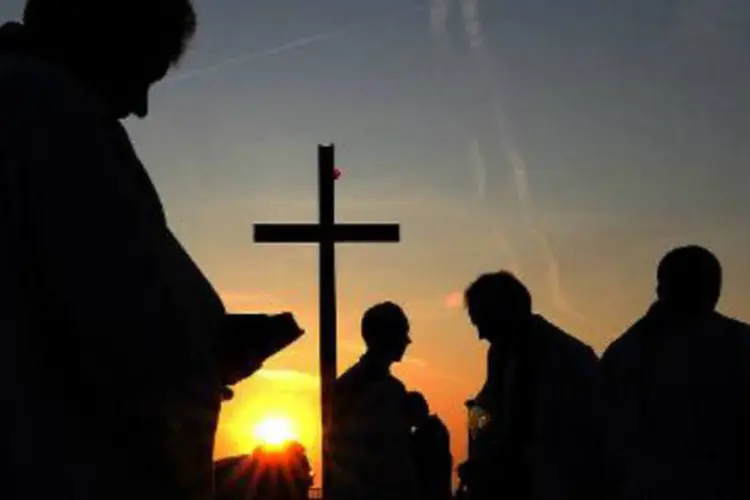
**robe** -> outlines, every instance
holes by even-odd
[[[524,345],[518,349],[508,350],[493,344],[488,353],[488,376],[485,384],[473,402],[489,414],[489,418],[471,441],[470,461],[477,465],[470,473],[475,483],[473,498],[512,498],[516,500],[573,500],[597,498],[597,468],[601,447],[598,358],[591,348],[536,314],[528,331],[524,333]]]
[[[746,468],[750,458],[749,424],[750,420],[750,326],[715,312],[690,315],[672,314],[657,303],[605,351],[602,360],[607,422],[607,498],[614,500],[642,499],[735,500],[750,498]]]
[[[365,355],[361,360],[338,378],[334,390],[334,409],[330,439],[335,477],[330,499],[339,500],[420,500],[418,481],[409,448],[409,430],[406,415],[406,390],[403,384],[390,373],[388,369],[378,365]]]
[[[17,24],[0,29],[0,398],[0,447],[3,500],[53,498],[64,500],[210,499],[212,494],[212,450],[223,385],[213,351],[225,311],[219,297],[170,230],[158,196],[125,131],[95,92],[63,67],[20,49]]]

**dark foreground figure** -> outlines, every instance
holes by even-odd
[[[480,276],[467,290],[465,296],[470,318],[480,337],[490,342],[486,382],[473,402],[469,460],[459,468],[463,499],[484,500],[506,498],[516,500],[538,499],[579,500],[596,498],[597,459],[599,446],[598,389],[598,359],[592,349],[532,312],[531,296],[525,286],[509,272],[499,272]]]
[[[0,28],[0,370],[0,478],[3,500],[29,499],[102,500],[169,500],[208,499],[212,498],[214,432],[224,389],[255,371],[265,359],[301,335],[292,315],[228,317],[216,292],[170,231],[158,196],[120,121],[130,115],[146,116],[148,90],[178,61],[195,28],[195,16],[188,0],[28,0],[23,24],[9,23]]]
[[[413,460],[418,479],[423,500],[452,500],[452,488],[453,461],[450,449],[450,435],[448,429],[438,416],[430,413],[429,405],[423,395],[417,392],[410,392],[407,396],[407,416],[411,431],[410,438],[410,446]]]
[[[715,256],[705,249],[693,246],[675,249],[664,257],[658,268],[657,300],[641,319],[607,349],[602,359],[607,407],[609,464],[608,500],[639,500],[645,498],[656,500],[737,500],[750,498],[750,440],[750,355],[748,349],[750,327],[715,311],[720,295],[722,279],[721,267]]]
[[[326,492],[326,500],[419,500],[419,488],[409,448],[408,420],[406,413],[406,390],[402,382],[392,375],[390,369],[393,364],[401,361],[410,342],[408,319],[401,308],[394,303],[385,302],[366,310],[362,320],[362,335],[367,351],[357,363],[339,377],[335,386],[335,403],[331,436],[331,444],[336,475],[333,492]]]

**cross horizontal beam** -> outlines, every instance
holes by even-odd
[[[400,226],[396,224],[337,224],[333,226],[330,235],[324,235],[319,224],[254,224],[254,241],[260,243],[320,243],[324,237],[330,237],[335,243],[349,243],[362,242],[379,243],[400,242]]]

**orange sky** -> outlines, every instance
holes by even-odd
[[[230,312],[294,312],[309,335],[270,361],[263,371],[238,387],[236,399],[224,407],[216,450],[219,457],[253,450],[252,427],[268,415],[287,412],[298,420],[304,443],[317,458],[317,257],[313,248],[254,245],[252,222],[307,222],[315,218],[316,144],[334,142],[337,163],[346,173],[337,186],[338,221],[401,222],[402,243],[341,248],[337,257],[341,371],[361,355],[357,324],[364,309],[384,299],[399,302],[411,318],[414,342],[407,361],[394,370],[410,389],[422,390],[450,428],[456,458],[465,451],[464,401],[478,391],[483,379],[485,349],[470,328],[456,297],[478,273],[505,267],[516,272],[531,289],[537,311],[600,351],[645,310],[652,298],[654,268],[665,251],[678,244],[697,243],[712,248],[724,264],[727,279],[721,309],[740,318],[750,319],[750,236],[748,214],[750,104],[747,24],[750,2],[701,0],[675,2],[579,0],[424,2],[418,12],[400,0],[359,1],[311,0],[198,0],[199,33],[176,75],[193,75],[154,87],[148,120],[125,122],[138,152],[160,193],[171,227],[223,297]],[[0,1],[0,20],[19,17],[24,0]]]
[[[460,292],[480,271],[515,266],[495,245],[473,246],[470,241],[481,241],[481,222],[470,222],[457,211],[453,213],[444,201],[433,210],[405,211],[402,244],[390,246],[367,245],[341,248],[338,263],[339,329],[339,372],[354,363],[364,350],[358,332],[360,315],[370,305],[387,298],[399,302],[410,316],[414,342],[404,362],[393,369],[409,388],[422,391],[450,428],[454,456],[458,462],[464,458],[466,446],[464,401],[476,393],[484,377],[486,345],[478,341],[462,309]],[[251,428],[268,415],[287,414],[297,421],[303,444],[309,449],[317,470],[319,463],[317,356],[317,257],[313,247],[250,246],[243,260],[265,263],[244,268],[246,283],[266,283],[265,288],[222,288],[222,281],[232,282],[232,272],[223,273],[219,265],[212,270],[228,309],[235,312],[260,312],[293,311],[308,332],[306,338],[272,359],[261,372],[238,386],[235,400],[224,406],[218,435],[216,452],[218,457],[251,451],[255,444]],[[605,346],[647,307],[652,298],[653,272],[660,256],[672,245],[691,240],[663,229],[663,235],[648,234],[648,239],[635,239],[623,256],[593,251],[545,256],[542,250],[531,248],[527,257],[535,260],[518,263],[516,270],[528,284],[535,297],[537,310],[601,352]],[[687,233],[715,249],[723,261],[728,275],[721,309],[740,316],[747,310],[741,299],[748,291],[745,283],[737,278],[749,272],[745,257],[734,250],[720,227],[705,227]],[[464,235],[466,239],[433,253],[420,253],[430,245],[410,235],[444,231]],[[378,204],[359,216],[345,202],[342,206],[340,220],[396,220],[387,216],[402,210],[397,202],[390,211]],[[589,246],[606,248],[614,243],[592,232],[580,239],[590,238]],[[305,216],[295,217],[293,205],[285,211],[285,220],[310,220]],[[566,268],[577,272],[559,272],[553,259],[565,258]],[[447,218],[451,224],[444,229],[434,222],[438,214]],[[419,226],[420,218],[433,221],[433,227]],[[261,213],[255,220],[276,220]]]

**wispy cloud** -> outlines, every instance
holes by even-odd
[[[522,153],[517,147],[509,130],[510,124],[505,115],[497,83],[490,79],[491,72],[487,66],[490,59],[485,52],[483,42],[482,25],[477,0],[461,0],[462,11],[466,33],[469,38],[470,45],[478,57],[480,75],[491,90],[491,102],[485,104],[489,106],[497,134],[498,145],[504,152],[506,161],[511,169],[515,191],[522,213],[523,221],[534,239],[541,248],[547,261],[549,283],[554,305],[563,313],[582,321],[584,316],[572,307],[566,297],[561,278],[561,266],[549,240],[535,218],[533,201],[530,188],[528,165]],[[476,138],[472,138],[470,144],[470,157],[475,166],[478,198],[483,201],[487,195],[487,179],[488,165],[480,143]],[[493,227],[492,234],[495,241],[501,245],[508,255],[513,272],[521,274],[521,265],[509,239],[499,227]],[[455,304],[455,295],[450,294],[451,304]]]
[[[523,269],[519,255],[515,250],[509,237],[497,227],[491,227],[489,235],[491,244],[503,254],[505,261],[504,265],[505,269],[517,275],[521,275]]]
[[[278,308],[281,302],[276,296],[265,292],[230,292],[219,292],[220,297],[224,303],[227,310],[234,312],[253,312],[263,310]]]
[[[296,49],[302,48],[310,45],[332,39],[342,35],[345,32],[341,30],[336,32],[326,33],[322,33],[302,38],[280,45],[266,49],[255,51],[224,59],[212,65],[194,70],[181,72],[163,81],[163,85],[172,85],[198,77],[206,76],[223,70],[242,65],[264,58],[276,55]]]
[[[343,350],[350,353],[360,354],[364,354],[365,348],[364,343],[345,339],[339,339],[339,347]]]
[[[462,293],[458,291],[454,291],[446,296],[444,300],[446,306],[450,309],[457,309],[462,307],[464,301]]]
[[[406,356],[402,362],[413,366],[421,369],[425,369],[428,367],[428,363],[423,359],[410,356]]]
[[[475,167],[477,192],[478,198],[482,200],[486,198],[487,192],[487,165],[478,141],[476,138],[472,138],[469,149],[470,158]]]
[[[376,22],[390,21],[392,19],[426,10],[426,5],[396,10],[381,18],[373,21],[353,23],[342,28],[298,38],[289,42],[264,49],[243,53],[236,56],[223,59],[214,64],[193,70],[180,72],[163,80],[162,85],[172,85],[196,78],[210,75],[224,70],[243,65],[259,60],[337,38],[361,29],[366,25]]]
[[[431,0],[430,17],[430,24],[432,33],[437,36],[441,36],[445,34],[448,14],[448,0]]]
[[[560,311],[579,321],[585,321],[585,316],[572,307],[567,299],[562,283],[560,263],[547,236],[541,229],[534,215],[532,199],[529,187],[527,165],[522,155],[512,147],[512,142],[507,141],[507,156],[512,168],[517,196],[522,206],[526,224],[545,255],[548,265],[548,276],[553,303]]]
[[[263,368],[257,372],[254,376],[259,377],[267,381],[272,382],[288,384],[292,385],[296,388],[314,389],[318,388],[320,384],[317,376],[304,372],[293,370],[267,369]]]
[[[462,11],[467,35],[469,38],[470,46],[474,49],[480,48],[483,44],[482,26],[480,21],[478,4],[478,0],[462,0]]]

